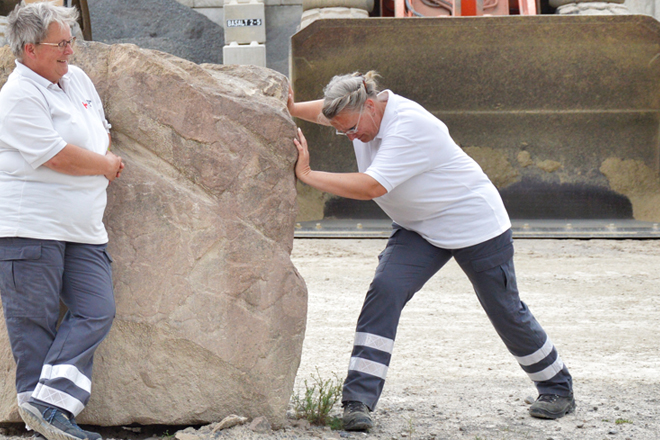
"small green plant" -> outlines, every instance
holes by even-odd
[[[328,418],[327,426],[328,426],[333,430],[339,430],[343,429],[343,423],[342,418],[335,416]]]
[[[414,424],[415,421],[413,416],[410,416],[410,417],[406,419],[407,423],[407,433],[409,438],[412,439],[414,434],[416,431]]]
[[[633,424],[633,421],[626,419],[619,418],[615,420],[615,424],[619,425],[622,424],[627,424],[625,423]]]
[[[333,429],[341,429],[341,420],[336,417],[330,417],[329,414],[333,407],[341,399],[342,386],[343,380],[333,373],[334,378],[324,380],[321,376],[317,366],[316,374],[312,374],[311,381],[304,379],[304,385],[305,389],[303,395],[294,395],[292,398],[297,417],[307,419],[311,424],[323,426],[329,425]]]

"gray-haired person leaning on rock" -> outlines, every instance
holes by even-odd
[[[370,413],[375,409],[385,382],[401,311],[417,291],[453,257],[468,277],[487,315],[510,352],[537,387],[539,396],[529,409],[533,417],[556,419],[574,410],[572,379],[550,339],[519,297],[514,269],[511,224],[498,191],[481,169],[452,139],[445,124],[418,104],[388,90],[379,91],[376,80],[374,71],[363,74],[356,73],[334,77],[324,89],[325,99],[296,103],[290,89],[288,105],[291,115],[311,122],[333,126],[339,135],[345,135],[353,142],[359,173],[331,173],[311,170],[307,142],[301,131],[294,142],[299,152],[295,173],[301,181],[321,191],[359,200],[374,200],[394,221],[393,230],[386,247],[379,257],[379,263],[358,320],[353,351],[343,389],[344,428],[348,430],[368,430],[374,425]]]
[[[121,158],[109,151],[111,140],[101,101],[90,78],[81,69],[69,65],[75,40],[70,33],[78,11],[44,2],[18,5],[8,17],[8,41],[17,60],[15,69],[0,92],[0,269],[0,290],[8,334],[16,365],[16,382],[19,412],[28,427],[37,431],[50,440],[100,439],[101,435],[81,430],[74,419],[84,408],[90,397],[93,356],[96,349],[109,332],[115,313],[110,256],[106,249],[108,238],[102,219],[106,205],[106,188],[124,169]],[[57,329],[60,300],[67,306],[68,311]]]

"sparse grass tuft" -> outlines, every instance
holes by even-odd
[[[410,417],[406,419],[407,423],[407,430],[408,438],[413,439],[413,435],[414,435],[416,431],[415,426],[415,421],[413,416],[411,415]]]
[[[633,421],[626,419],[619,418],[615,420],[615,424],[619,425],[622,424],[627,424],[625,423],[633,424]]]
[[[314,425],[324,426],[328,425],[333,429],[341,429],[341,420],[336,417],[329,417],[330,412],[334,406],[341,398],[343,380],[333,373],[334,378],[324,380],[321,377],[317,366],[316,374],[312,374],[311,381],[304,380],[305,389],[303,395],[294,395],[292,398],[294,409],[298,418],[304,418]]]
[[[339,430],[343,429],[343,423],[342,418],[335,416],[328,418],[327,426],[328,426],[333,430]]]

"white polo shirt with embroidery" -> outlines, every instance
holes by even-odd
[[[441,248],[456,249],[476,245],[501,234],[512,226],[498,191],[475,161],[466,154],[451,138],[446,125],[417,103],[386,90],[389,97],[377,136],[369,143],[353,140],[359,171],[371,176],[387,189],[388,193],[374,200],[392,220],[404,228],[418,233],[430,243]]]
[[[58,84],[54,84],[17,61],[16,66],[0,93],[0,237],[18,237],[56,240],[92,244],[104,244],[109,240],[102,220],[106,204],[106,189],[109,181],[103,176],[71,176],[51,170],[43,165],[69,144],[105,155],[109,145],[108,135],[110,126],[106,121],[100,97],[88,76],[78,67],[70,66],[67,74],[62,77]]]

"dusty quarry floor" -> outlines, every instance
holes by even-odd
[[[255,433],[243,425],[211,435],[203,428],[175,436],[181,440],[200,438],[264,440],[338,438],[392,440],[396,439],[545,440],[575,439],[580,440],[658,440],[660,435],[660,241],[606,240],[516,240],[516,265],[521,296],[549,334],[574,377],[577,412],[555,422],[528,417],[526,397],[537,397],[533,386],[508,353],[482,311],[467,279],[452,261],[416,295],[404,311],[383,396],[375,415],[376,427],[370,434],[350,433],[313,428],[293,422],[283,430]],[[309,319],[296,388],[301,391],[303,379],[309,379],[317,368],[322,377],[344,376],[352,346],[355,321],[385,240],[296,239],[292,259],[307,283],[309,292]],[[136,434],[122,429],[102,432],[106,438],[135,438]],[[5,430],[0,440],[5,440],[17,431]],[[141,438],[155,435],[144,432]]]
[[[452,260],[415,296],[404,311],[385,388],[375,416],[376,428],[370,435],[355,438],[394,439],[581,439],[660,439],[660,241],[606,240],[516,240],[516,268],[521,296],[553,340],[573,375],[578,411],[556,422],[529,418],[525,398],[537,393],[496,335],[461,269]],[[309,320],[298,381],[311,375],[317,366],[325,376],[334,371],[344,375],[352,345],[354,327],[364,295],[376,266],[376,257],[385,244],[385,240],[298,240],[294,244],[293,260],[309,287]]]

